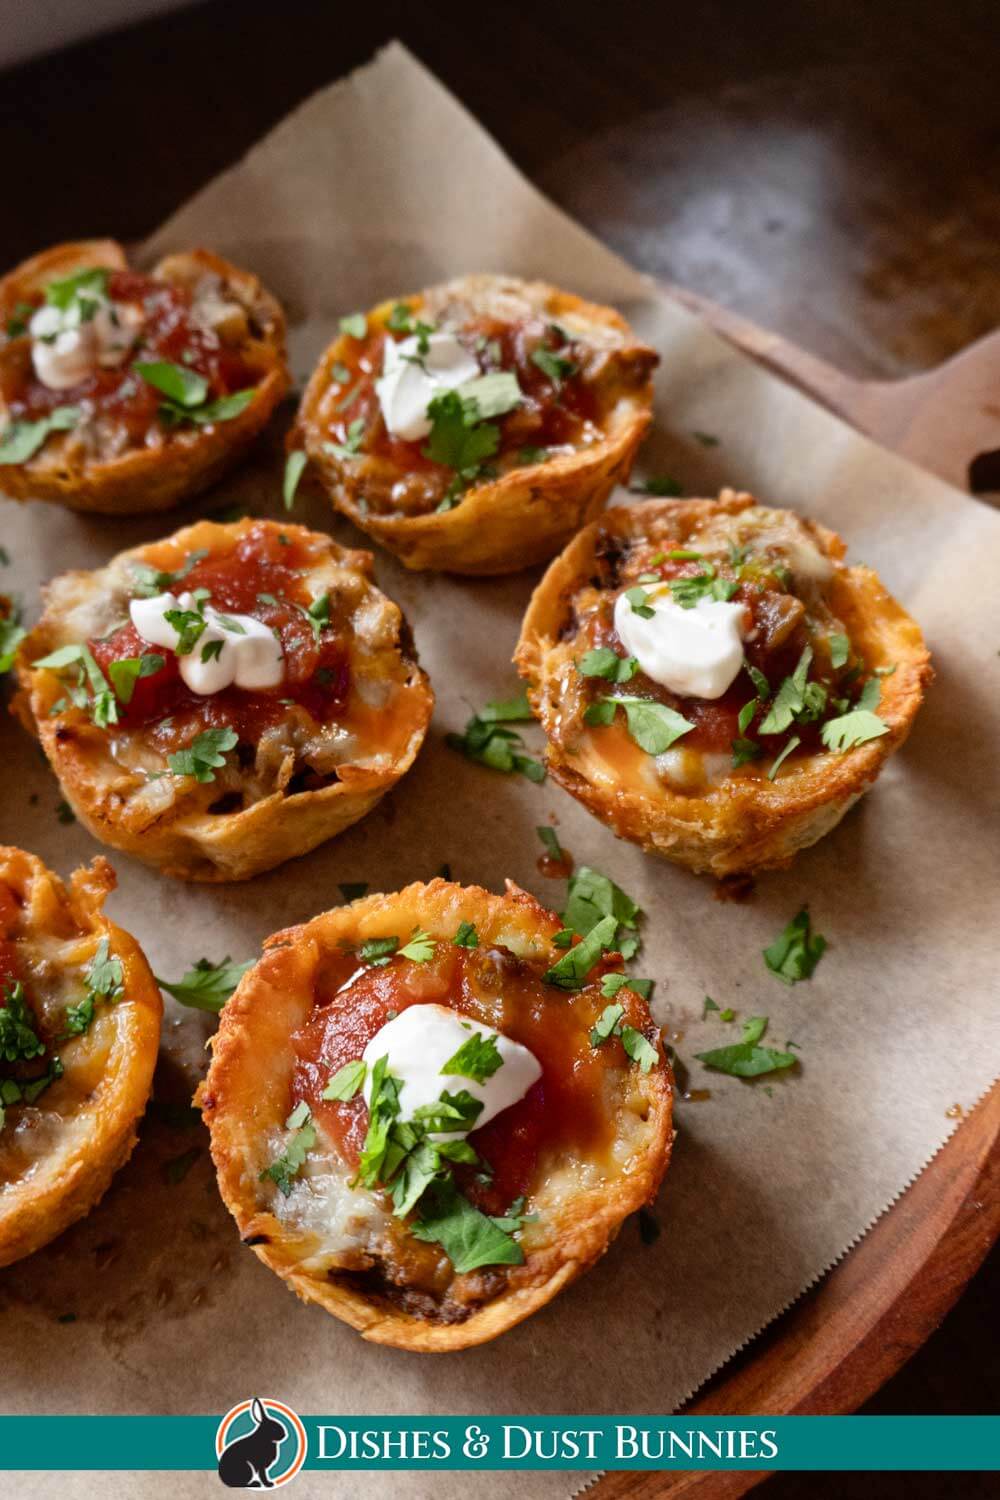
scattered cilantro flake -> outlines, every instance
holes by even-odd
[[[189,554],[180,568],[173,572],[158,570],[147,564],[132,562],[130,566],[134,580],[134,592],[141,597],[154,597],[162,592],[170,591],[190,573],[197,564],[207,556],[207,549],[195,549]]]
[[[16,614],[6,618],[0,618],[0,674],[9,671],[14,662],[17,650],[26,633]]]
[[[366,430],[366,422],[362,416],[351,421],[347,428],[345,438],[342,443],[328,443],[324,445],[334,456],[341,460],[356,457],[361,450]]]
[[[330,1077],[321,1097],[325,1100],[348,1101],[362,1090],[367,1071],[367,1063],[360,1059],[346,1064]]]
[[[613,682],[620,683],[629,681],[639,669],[638,660],[634,657],[621,657],[609,647],[599,647],[587,651],[576,663],[577,671],[585,677],[598,677]]]
[[[631,606],[632,612],[645,619],[653,618],[654,610],[649,604],[649,596],[644,588],[640,586],[634,586],[625,591],[624,596]]]
[[[8,1063],[29,1061],[44,1054],[45,1045],[35,1030],[35,1022],[25,996],[23,983],[18,981],[5,987],[0,1008],[0,1059]]]
[[[305,1162],[308,1153],[316,1145],[316,1132],[311,1113],[305,1101],[301,1101],[287,1118],[285,1128],[291,1132],[284,1153],[260,1173],[260,1180],[270,1179],[274,1181],[283,1196],[288,1196],[292,1189],[292,1184]]]
[[[71,430],[80,419],[80,408],[72,406],[62,406],[56,408],[47,416],[34,421],[15,421],[8,424],[0,435],[0,465],[16,465],[28,462],[39,450],[52,432]]]
[[[792,734],[772,763],[767,774],[769,780],[773,782],[777,777],[779,769],[785,760],[801,743],[801,737]]]
[[[464,400],[475,401],[479,420],[484,420],[505,414],[518,406],[524,398],[515,374],[507,371],[497,371],[478,376],[458,387],[458,394]]]
[[[411,1225],[411,1233],[419,1240],[440,1244],[451,1261],[456,1273],[462,1274],[486,1265],[523,1264],[524,1256],[520,1245],[466,1199],[450,1178],[443,1181],[432,1180],[427,1187],[421,1205],[421,1217]]]
[[[282,491],[284,508],[287,512],[292,510],[297,489],[308,460],[307,454],[302,450],[294,450],[288,454],[285,465]]]
[[[485,722],[508,722],[531,721],[534,717],[526,691],[522,691],[518,696],[512,699],[488,702],[484,709],[477,716]]]
[[[455,470],[459,476],[470,481],[476,477],[483,462],[495,454],[500,444],[500,429],[494,424],[481,421],[478,404],[474,399],[463,398],[457,389],[436,395],[428,405],[427,414],[433,423],[423,455],[432,461]]]
[[[391,935],[390,937],[370,939],[362,944],[358,952],[358,956],[361,960],[374,966],[385,966],[396,952],[399,947],[399,938]]]
[[[615,938],[619,951],[623,953],[622,929],[634,931],[642,914],[635,902],[607,876],[591,867],[583,865],[572,874],[568,883],[566,908],[562,914],[566,927],[563,931],[585,937],[606,917],[613,917],[619,929]],[[555,940],[557,946],[562,946],[558,934]]]
[[[117,697],[122,704],[128,705],[133,697],[136,683],[139,679],[154,675],[165,666],[165,657],[155,653],[144,653],[140,656],[115,660],[108,664],[108,675]]]
[[[735,1076],[747,1078],[755,1077],[794,1066],[797,1060],[791,1053],[778,1051],[757,1045],[767,1029],[767,1017],[751,1017],[744,1025],[743,1039],[739,1042],[695,1055],[708,1068]]]
[[[889,726],[873,712],[865,709],[856,709],[824,723],[820,732],[823,743],[829,750],[841,753],[889,733]]]
[[[198,782],[209,783],[215,780],[215,770],[225,765],[225,753],[234,748],[239,740],[236,732],[230,728],[206,730],[199,734],[189,746],[167,756],[168,765],[174,774],[193,776]]]
[[[157,976],[156,981],[160,988],[188,1007],[212,1013],[219,1013],[238,985],[243,975],[253,964],[253,959],[237,964],[228,955],[216,965],[204,957],[196,961],[193,967],[183,975],[181,980],[171,983]]]
[[[629,736],[647,753],[655,756],[665,752],[681,737],[693,729],[694,725],[675,710],[657,701],[631,696],[620,696],[603,700],[603,704],[611,705],[611,714],[607,719],[597,721],[610,723],[618,706],[624,708]]]
[[[528,446],[520,448],[519,457],[520,463],[527,465],[532,465],[546,462],[550,455],[549,449],[544,447],[537,447]]]
[[[538,348],[531,353],[531,361],[553,384],[557,385],[577,373],[578,365],[564,352],[557,352],[544,348]]]
[[[565,857],[554,828],[549,826],[537,826],[536,831],[548,854],[557,861],[562,861]]]
[[[613,973],[605,976],[602,982],[602,993],[605,997],[610,998],[617,994],[621,988],[627,988],[635,992],[642,998],[648,1001],[653,989],[654,980],[634,977],[626,974]]]
[[[704,1000],[702,1019],[706,1019],[709,1012],[718,1012],[720,1008],[714,1000],[707,995]]]
[[[605,1007],[600,1017],[590,1031],[590,1042],[593,1047],[597,1047],[614,1035],[624,1015],[624,1008],[619,1002]]]
[[[812,648],[807,645],[803,651],[794,672],[781,683],[768,714],[760,725],[760,734],[779,734],[788,729],[794,719],[803,709],[808,670],[813,656]]]
[[[848,661],[850,654],[850,642],[847,634],[837,633],[832,633],[828,640],[831,665],[836,669],[843,667]]]
[[[454,945],[467,948],[477,948],[479,944],[478,934],[474,924],[464,920],[460,925],[452,941]]]
[[[807,908],[803,907],[773,943],[762,952],[767,968],[783,982],[789,985],[811,977],[827,946],[827,941],[823,936],[812,933],[810,916]]]
[[[305,612],[313,631],[314,639],[319,642],[321,630],[330,626],[330,598],[329,593],[324,593],[313,600]]]
[[[567,989],[580,988],[585,982],[587,976],[604,952],[611,949],[617,931],[618,921],[612,914],[603,918],[574,946],[570,948],[543,976],[543,981]]]
[[[621,1042],[628,1056],[639,1065],[641,1074],[646,1074],[658,1063],[658,1052],[640,1030],[628,1025],[623,1025],[621,1031]]]
[[[363,339],[367,332],[367,319],[364,313],[359,312],[340,318],[339,323],[340,332],[344,335],[358,340]]]
[[[417,927],[407,945],[398,949],[398,956],[419,963],[425,963],[430,961],[434,954],[436,940],[427,932]]]
[[[523,754],[524,743],[520,735],[481,715],[473,715],[467,723],[464,734],[449,733],[446,737],[447,746],[473,760],[505,773],[519,772],[535,783],[545,780],[545,768],[541,763]],[[514,705],[489,705],[486,711],[510,708]]]
[[[447,1062],[440,1069],[441,1075],[454,1075],[470,1079],[475,1082],[482,1082],[493,1076],[503,1064],[503,1059],[499,1052],[495,1035],[484,1036],[474,1030]]]
[[[651,476],[643,480],[633,483],[629,488],[632,493],[643,494],[656,497],[680,497],[683,493],[683,489],[679,482],[671,476]]]

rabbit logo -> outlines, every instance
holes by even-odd
[[[276,1488],[288,1483],[303,1465],[307,1450],[307,1436],[301,1418],[287,1405],[272,1398],[255,1398],[241,1402],[232,1408],[220,1422],[216,1437],[219,1478],[226,1487],[259,1490]]]

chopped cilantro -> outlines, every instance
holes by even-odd
[[[788,729],[792,722],[802,711],[805,706],[805,696],[807,677],[813,654],[812,648],[808,645],[804,648],[793,674],[782,681],[769,711],[760,726],[760,734],[779,734]]]
[[[680,738],[696,726],[677,711],[657,701],[631,696],[620,696],[601,700],[605,704],[610,705],[611,713],[607,719],[596,721],[610,723],[618,706],[624,708],[629,736],[647,753],[655,756],[665,752]]]
[[[831,665],[836,669],[843,667],[848,661],[850,654],[850,642],[847,634],[837,633],[832,633],[828,640]]]
[[[429,962],[434,954],[436,940],[427,932],[417,927],[407,945],[398,949],[398,956],[409,959],[414,962],[421,963]]]
[[[744,1025],[743,1037],[740,1042],[695,1055],[708,1068],[735,1076],[748,1078],[786,1069],[794,1065],[797,1060],[791,1053],[778,1051],[757,1045],[767,1029],[767,1017],[751,1017]]]
[[[587,651],[576,663],[577,670],[582,676],[602,678],[612,682],[620,683],[629,681],[639,669],[638,660],[634,657],[621,657],[609,647],[599,647]]]
[[[629,487],[632,493],[643,494],[656,497],[680,497],[683,493],[683,488],[677,480],[670,476],[652,476],[634,483]]]
[[[130,566],[134,579],[134,592],[141,597],[154,597],[159,594],[171,590],[189,574],[197,564],[207,556],[207,549],[196,549],[189,554],[180,568],[173,572],[158,570],[147,564],[132,562]]]
[[[827,946],[827,941],[823,936],[812,933],[809,910],[804,907],[788,924],[779,936],[763,953],[767,968],[783,982],[790,985],[798,981],[811,978],[814,971]]]
[[[186,972],[180,980],[173,983],[165,981],[157,976],[157,985],[185,1006],[213,1013],[219,1013],[238,985],[243,975],[253,964],[253,959],[237,964],[228,955],[216,965],[204,957],[196,961],[192,969]]]
[[[71,430],[80,419],[81,409],[73,406],[60,406],[44,417],[34,421],[13,421],[7,425],[0,436],[0,465],[16,465],[28,462],[39,450],[52,432]]]
[[[543,981],[567,989],[578,989],[585,983],[587,976],[604,952],[612,948],[619,923],[613,914],[602,918],[575,946],[568,949],[565,953],[543,976]]]
[[[287,512],[292,510],[298,485],[308,461],[307,454],[302,450],[293,450],[288,454],[285,465],[282,491],[284,508]]]
[[[565,857],[554,828],[547,826],[538,826],[535,831],[549,855],[557,861],[562,861]]]
[[[308,1105],[302,1100],[285,1120],[285,1128],[292,1133],[287,1141],[284,1153],[260,1173],[260,1180],[272,1179],[283,1196],[288,1196],[292,1189],[292,1184],[305,1162],[308,1153],[316,1145],[316,1132]]]
[[[6,618],[0,618],[0,674],[9,671],[13,664],[18,647],[26,634],[16,614]]]
[[[160,404],[159,411],[162,418],[172,426],[188,421],[200,425],[230,420],[241,413],[252,401],[256,393],[256,387],[225,395],[212,401],[208,400],[209,383],[207,379],[184,365],[161,360],[148,362],[136,362],[132,368],[146,383],[161,393],[166,399]]]
[[[520,735],[485,716],[491,710],[510,708],[515,705],[489,705],[484,715],[473,715],[467,723],[464,734],[449,733],[446,737],[447,746],[473,760],[505,773],[519,772],[536,783],[545,780],[545,769],[542,764],[524,754],[524,742]]]
[[[347,428],[345,438],[342,443],[327,443],[323,446],[337,458],[342,460],[355,457],[360,453],[366,432],[366,422],[362,416],[351,421]]]
[[[215,780],[215,770],[225,765],[225,753],[234,748],[239,740],[236,732],[230,728],[206,730],[199,734],[189,746],[167,756],[168,765],[174,774],[193,776],[198,782],[209,783]]]
[[[801,743],[801,738],[797,735],[791,735],[779,753],[774,759],[767,773],[768,779],[773,782],[777,777],[779,769],[785,760]]]
[[[531,721],[534,716],[525,690],[511,700],[497,700],[488,702],[484,709],[480,711],[478,717],[485,722],[508,722]]]
[[[346,1064],[330,1077],[321,1097],[325,1100],[348,1101],[362,1090],[367,1071],[367,1064],[361,1059]]]
[[[454,945],[467,948],[477,948],[479,944],[478,934],[474,924],[464,920],[460,925],[452,941]]]
[[[605,976],[602,982],[602,993],[605,997],[610,998],[617,994],[621,988],[627,988],[633,991],[648,1001],[652,991],[654,980],[638,978],[623,973],[612,973]]]
[[[460,1193],[450,1177],[443,1181],[433,1180],[429,1183],[421,1203],[421,1216],[411,1227],[412,1234],[419,1240],[440,1244],[451,1261],[456,1273],[463,1274],[485,1265],[523,1264],[524,1256],[520,1245],[490,1218],[479,1211]]]
[[[340,332],[344,335],[357,340],[363,339],[367,332],[367,319],[364,313],[359,312],[340,318],[339,323]]]
[[[578,366],[568,355],[566,351],[557,352],[544,348],[537,348],[530,356],[532,363],[554,384],[558,386],[564,380],[570,378],[577,373]]]
[[[396,952],[399,947],[399,938],[391,935],[390,937],[370,939],[361,945],[358,955],[362,961],[375,966],[385,966]]]
[[[4,1003],[0,1007],[0,1059],[9,1063],[28,1061],[41,1056],[45,1050],[45,1045],[36,1032],[34,1020],[26,999],[22,981],[6,985],[2,998]]]
[[[480,1032],[472,1032],[455,1053],[440,1069],[440,1075],[455,1075],[467,1078],[475,1082],[482,1082],[491,1077],[503,1064],[503,1059],[498,1049],[496,1035],[483,1036]]]
[[[154,675],[165,666],[165,657],[154,653],[145,653],[138,657],[133,657],[112,661],[108,667],[108,674],[117,697],[121,703],[127,705],[133,697],[136,683],[139,679]]]
[[[821,728],[821,739],[828,750],[841,753],[889,733],[889,726],[876,714],[864,708],[859,708],[827,721]]]
[[[455,470],[459,476],[470,481],[475,478],[483,462],[494,455],[499,447],[500,431],[496,425],[482,421],[478,403],[474,398],[465,398],[455,389],[434,397],[428,405],[427,414],[433,424],[423,454],[432,461]]]

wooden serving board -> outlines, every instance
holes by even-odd
[[[937,1327],[1000,1236],[1000,1082],[961,1125],[921,1175],[846,1258],[717,1375],[684,1410],[690,1416],[841,1414],[856,1410],[895,1373]],[[670,294],[706,319],[723,337],[873,438],[964,490],[1000,491],[1000,330],[932,371],[896,382],[855,380],[789,342],[693,293],[671,286]],[[588,1493],[602,1500],[735,1500],[769,1476],[760,1472],[694,1472],[606,1474]]]

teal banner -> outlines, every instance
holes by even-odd
[[[242,1401],[225,1416],[158,1417],[100,1416],[0,1417],[0,1470],[68,1471],[73,1470],[214,1470],[222,1462],[232,1467],[253,1460],[262,1469],[293,1476],[299,1470],[530,1470],[553,1469],[662,1470],[995,1470],[1000,1468],[1000,1417],[842,1417],[624,1418],[597,1416],[518,1417],[380,1417],[299,1416],[280,1400]]]

